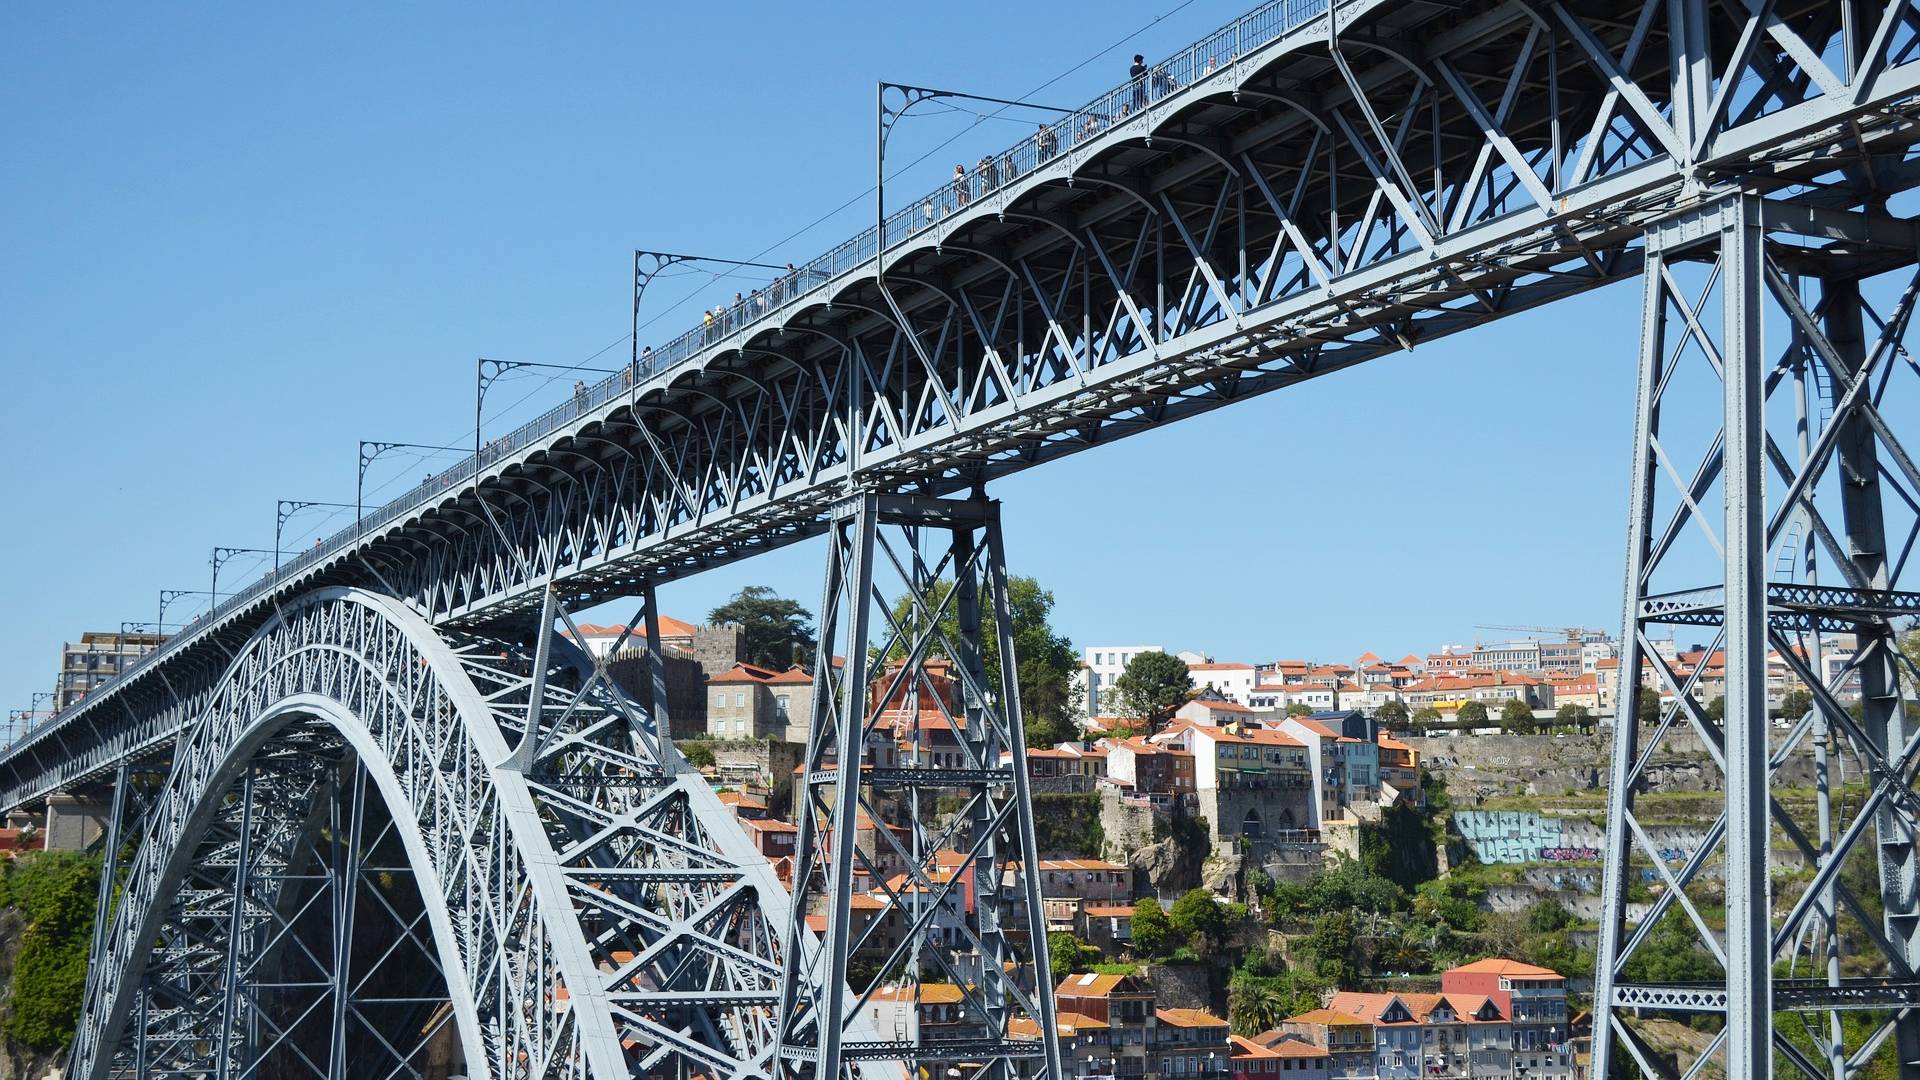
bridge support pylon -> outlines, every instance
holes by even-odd
[[[1064,1080],[1054,1016],[1008,592],[997,501],[867,493],[853,495],[834,508],[810,735],[796,796],[799,833],[780,1022],[784,1075],[836,1078],[900,1067],[938,1076],[966,1061],[983,1080],[1035,1077]],[[882,901],[882,918],[854,905],[856,895]],[[811,946],[807,917],[825,921],[817,949]],[[947,1022],[922,1026],[936,999]]]
[[[1591,1074],[1677,1075],[1642,1033],[1648,1019],[1711,1016],[1711,1048],[1728,1076],[1769,1077],[1776,1070],[1840,1080],[1871,1060],[1899,1060],[1902,1077],[1920,1077],[1920,908],[1915,871],[1916,792],[1915,649],[1907,641],[1920,600],[1900,579],[1920,526],[1920,474],[1894,427],[1913,412],[1920,383],[1903,344],[1919,290],[1913,225],[1873,211],[1812,213],[1736,192],[1654,225],[1647,236],[1624,615],[1610,782]],[[1675,852],[1655,842],[1642,807],[1652,763],[1684,742],[1722,769],[1722,810],[1695,851]],[[1673,648],[1674,626],[1712,641],[1697,652]],[[1708,687],[1724,676],[1722,702]]]

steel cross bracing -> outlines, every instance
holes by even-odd
[[[970,1060],[983,1080],[1063,1079],[1039,881],[1036,848],[1018,682],[996,674],[1017,671],[997,502],[866,493],[844,500],[832,513],[826,590],[820,613],[820,650],[843,649],[846,665],[819,664],[799,791],[794,911],[781,996],[783,1076],[835,1078],[854,1074],[851,1062],[899,1061],[917,1075],[938,1075]],[[929,971],[960,996],[933,1032],[922,1026],[921,979]],[[858,892],[880,893],[904,924],[889,931],[885,919],[854,920],[851,897]],[[801,916],[818,908],[826,923],[818,951],[803,949]],[[859,1029],[883,1011],[894,1015],[897,1029],[863,1037]],[[958,801],[951,813],[937,810],[937,795]],[[864,974],[854,975],[853,957],[865,954]]]
[[[1643,1013],[1713,1013],[1722,1023],[1702,1058],[1732,1076],[1769,1076],[1777,1059],[1795,1073],[1841,1080],[1879,1053],[1900,1063],[1901,1076],[1920,1076],[1920,901],[1914,849],[1920,746],[1908,724],[1920,671],[1898,637],[1920,602],[1906,564],[1920,533],[1920,473],[1894,426],[1915,410],[1920,377],[1905,344],[1920,288],[1920,233],[1869,212],[1832,216],[1817,224],[1773,219],[1760,197],[1735,194],[1659,223],[1648,236],[1621,678],[1614,738],[1595,1012],[1594,1075],[1626,1061],[1648,1075],[1672,1075],[1639,1028]],[[1701,845],[1676,864],[1651,837],[1639,806],[1648,768],[1677,730],[1697,735],[1723,774],[1724,808]],[[1696,688],[1710,662],[1685,668],[1653,647],[1659,624],[1717,627],[1707,655],[1724,655],[1724,718],[1714,717]],[[1770,740],[1769,660],[1811,690],[1815,706]],[[1723,973],[1719,982],[1666,983],[1651,955],[1693,949]],[[1816,772],[1813,805],[1776,794],[1772,773],[1785,761],[1810,755]],[[1773,871],[1783,850],[1808,866],[1813,878],[1777,891]],[[1658,891],[1645,912],[1628,919],[1628,886],[1649,879]],[[1650,729],[1632,721],[1644,699],[1667,698]],[[1852,655],[1822,660],[1837,631],[1851,635]],[[1838,696],[1857,683],[1860,708],[1849,712]],[[1867,1010],[1865,1028],[1843,1022],[1842,1012]],[[1724,909],[1724,927],[1709,921],[1710,905]]]
[[[1455,4],[1383,1],[1286,11],[1285,32],[1226,58],[1211,56],[1145,110],[1093,114],[1056,133],[1054,149],[889,249],[887,279],[904,321],[876,293],[869,259],[702,344],[696,356],[636,386],[619,376],[487,450],[477,486],[470,463],[372,517],[365,538],[297,561],[0,759],[0,802],[16,804],[108,769],[129,751],[164,748],[230,650],[271,614],[273,601],[322,584],[353,584],[401,597],[432,621],[474,626],[529,613],[551,580],[571,602],[598,600],[818,533],[845,483],[943,493],[1474,326],[1637,272],[1644,225],[1725,186],[1767,193],[1780,212],[1819,214],[1910,187],[1915,2],[1707,3],[1703,0],[1476,0]],[[1693,56],[1677,81],[1672,56]]]
[[[657,733],[649,713],[618,695],[591,662],[559,640],[544,678],[522,645],[477,634],[446,641],[397,601],[353,590],[325,589],[298,600],[245,644],[178,746],[172,771],[145,813],[122,895],[96,958],[71,1073],[86,1078],[167,1074],[367,1076],[363,1054],[346,1073],[325,1046],[378,1037],[385,1049],[381,1074],[421,1075],[428,1031],[374,1019],[377,1006],[444,1004],[459,1058],[472,1076],[626,1077],[674,1062],[715,1077],[763,1075],[773,1067],[774,1017],[789,895],[704,782]],[[341,897],[364,872],[351,866],[368,845],[314,859],[305,850],[362,823],[367,790],[378,797],[390,841],[371,849],[399,855],[418,884],[419,912],[393,912],[373,947],[430,954],[441,976],[401,1002],[356,996],[351,955],[328,956],[314,941],[366,945]],[[318,937],[290,929],[332,896],[336,913]],[[318,861],[335,885],[298,887]],[[294,1030],[329,1030],[320,1046]]]
[[[551,632],[570,606],[650,592],[655,583],[838,527],[833,508],[850,491],[950,496],[1005,474],[1641,273],[1653,229],[1658,277],[1708,247],[1731,250],[1751,302],[1771,265],[1786,277],[1842,282],[1910,263],[1914,228],[1885,214],[1888,198],[1915,186],[1916,4],[1670,0],[1363,0],[1328,11],[1288,8],[1281,32],[1213,56],[1140,108],[1092,110],[935,222],[887,239],[885,298],[859,259],[765,313],[736,321],[652,379],[608,381],[369,518],[366,529],[292,562],[0,757],[0,803],[13,807],[142,761],[172,759],[172,773],[140,818],[123,898],[100,942],[73,1071],[88,1077],[170,1063],[237,1076],[295,1048],[333,1072],[286,1024],[299,933],[317,814],[363,769],[404,846],[432,942],[464,1065],[476,1074],[613,1076],[675,1068],[736,1077],[807,1068],[806,1046],[872,1067],[904,1055],[897,1041],[773,1005],[847,997],[816,974],[850,939],[835,875],[828,950],[785,934],[804,914],[660,736],[658,699],[637,707]],[[1771,1004],[1831,1011],[1898,1001],[1912,975],[1912,846],[1904,839],[1912,758],[1887,620],[1913,603],[1848,510],[1844,551],[1808,500],[1789,495],[1786,519],[1742,522],[1719,602],[1701,582],[1633,578],[1633,600],[1739,626],[1740,697],[1716,749],[1747,793],[1723,826],[1742,906],[1728,905],[1728,978],[1723,1058],[1742,1076],[1766,1072]],[[1756,642],[1835,624],[1861,628],[1860,680],[1883,689],[1861,721],[1843,718],[1827,694],[1794,731],[1851,752],[1872,780],[1869,803],[1823,795],[1820,825],[1794,842],[1813,862],[1872,847],[1883,921],[1864,916],[1858,887],[1828,869],[1783,913],[1766,903],[1765,743],[1753,731]],[[1882,441],[1881,475],[1917,486],[1849,362],[1819,300],[1795,340],[1829,345],[1806,379],[1828,378],[1835,435],[1758,451],[1750,413],[1726,432],[1726,483],[1757,496],[1760,467],[1826,469],[1862,431]],[[1625,1033],[1631,957],[1651,925],[1683,901],[1699,867],[1662,867],[1656,920],[1607,923],[1600,1029]],[[1870,988],[1821,971],[1828,993],[1764,994],[1771,957],[1837,951],[1863,933],[1887,969]],[[1047,1034],[1044,985],[975,973],[986,1028],[1010,1033],[1016,1012]],[[1789,595],[1752,564],[1790,517],[1827,574]],[[985,759],[942,780],[979,784],[977,836],[1022,820],[1026,802]],[[1898,1008],[1866,1041],[1849,1043],[1833,1017],[1812,1052],[1837,1074],[1892,1037],[1915,1060]],[[1754,356],[1754,332],[1708,361],[1746,411],[1780,382],[1723,358]],[[372,1031],[333,961],[327,1032]],[[986,1036],[944,1046],[1005,1072],[1013,1045]],[[353,891],[350,866],[328,859],[329,896]],[[1628,798],[1639,761],[1623,751],[1612,790]],[[1646,992],[1712,1004],[1713,993],[1655,983]],[[1626,852],[1634,818],[1618,814],[1609,850]],[[404,1074],[420,1047],[398,1040],[388,1056]],[[1776,1038],[1772,1048],[1800,1067],[1810,1054]],[[965,944],[994,956],[994,926]],[[986,864],[1024,846],[1003,837]],[[808,977],[779,986],[784,960]],[[1628,863],[1607,884],[1617,906]],[[1701,719],[1684,703],[1664,723]]]

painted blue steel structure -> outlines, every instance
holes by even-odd
[[[328,792],[343,823],[349,754],[368,765],[395,820],[412,816],[409,864],[435,917],[430,948],[446,978],[507,988],[452,1011],[467,1069],[490,1076],[860,1072],[916,1055],[868,1030],[873,986],[845,990],[850,814],[861,809],[838,748],[861,754],[877,721],[853,683],[832,714],[836,743],[815,748],[821,856],[828,938],[815,942],[726,824],[687,784],[656,705],[605,694],[604,671],[555,654],[552,629],[572,607],[651,592],[658,582],[832,530],[838,577],[880,552],[878,517],[914,536],[942,529],[971,554],[992,478],[1633,276],[1647,285],[1626,614],[1628,674],[1647,666],[1670,700],[1653,727],[1616,739],[1594,1060],[1665,1071],[1628,1023],[1631,1009],[1703,1010],[1717,1015],[1716,1056],[1729,1075],[1768,1075],[1776,1056],[1810,1075],[1844,1075],[1892,1038],[1904,1075],[1920,1075],[1920,907],[1913,856],[1915,746],[1903,719],[1913,672],[1894,643],[1897,624],[1920,608],[1902,585],[1897,506],[1920,488],[1885,397],[1914,296],[1884,282],[1912,269],[1920,242],[1897,208],[1919,174],[1920,10],[1911,0],[1357,0],[1331,5],[1287,0],[1263,6],[829,252],[771,289],[585,391],[257,582],[0,759],[0,802],[12,807],[114,777],[127,763],[174,762],[137,826],[146,902],[108,935],[75,1065],[82,1076],[146,1075],[163,1048],[171,1071],[239,1076],[275,1052],[331,1076],[247,977],[285,939],[282,895],[315,829],[270,793]],[[1676,724],[1700,730],[1729,777],[1715,843],[1665,878],[1656,916],[1677,908],[1725,974],[1712,984],[1650,985],[1630,978],[1654,920],[1627,920],[1626,884],[1643,854],[1633,805],[1648,756]],[[1864,808],[1825,798],[1811,824],[1772,804],[1766,694],[1768,648],[1804,662],[1803,634],[1822,628],[1855,634],[1870,704],[1856,720],[1825,692],[1787,734],[1863,760],[1875,794]],[[376,676],[385,702],[414,701],[407,662],[451,679],[445,649],[471,653],[433,746],[500,745],[500,756],[422,770],[418,757],[371,766],[377,731],[344,704]],[[988,790],[975,823],[990,868],[1020,848],[1018,707],[974,684],[965,706],[1010,754],[946,778]],[[1718,626],[1728,653],[1726,715],[1715,721],[1644,645],[1651,624]],[[1005,1038],[1046,975],[986,993],[989,1031],[965,1050],[997,1076],[1060,1067],[1043,1024],[1040,1053]],[[1817,878],[1785,911],[1773,906],[1768,840],[1796,836]],[[1661,585],[1674,534],[1695,523],[1711,538],[1719,578]],[[314,686],[270,701],[242,693],[250,670],[293,648]],[[1670,394],[1678,345],[1697,351],[1715,381],[1707,407]],[[434,851],[461,838],[499,873],[450,884]],[[1827,1015],[1810,1055],[1773,1023],[1776,1008]],[[1870,848],[1880,889],[1875,917],[1839,871]],[[1725,883],[1724,937],[1691,898],[1711,864]],[[1688,480],[1669,450],[1690,422],[1710,449]],[[1829,959],[1817,976],[1771,984],[1774,965],[1819,950]],[[1838,1015],[1866,1002],[1884,1015],[1850,1045]],[[363,852],[319,858],[344,896]],[[364,1012],[334,990],[329,1046]],[[1843,908],[1872,955],[1839,963]],[[1786,445],[1783,387],[1797,388],[1798,449]],[[513,931],[536,908],[542,935],[531,949]],[[1844,509],[1837,532],[1818,513],[1819,492]],[[954,651],[983,655],[978,626]],[[680,789],[672,809],[644,791]]]

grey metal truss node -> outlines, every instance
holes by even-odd
[[[363,806],[362,785],[372,784],[422,895],[422,916],[390,919],[387,936],[435,958],[467,1068],[476,1076],[626,1077],[675,1056],[715,1078],[766,1074],[774,1049],[773,1012],[789,898],[766,860],[748,845],[710,788],[657,733],[651,714],[622,698],[587,658],[557,638],[543,673],[519,643],[476,635],[448,643],[390,598],[328,589],[294,603],[242,648],[203,714],[187,729],[165,787],[147,815],[112,928],[104,937],[73,1063],[75,1076],[154,1075],[160,1067],[206,1070],[212,1045],[215,1070],[236,1079],[292,1048],[283,1016],[261,1005],[266,991],[287,1000],[286,978],[263,989],[255,973],[308,967],[308,981],[334,984],[334,1031],[370,1029],[367,1004],[351,997],[351,969],[306,948],[279,905],[289,879],[299,879],[336,792]],[[394,1043],[387,1064],[405,1076],[418,1048]],[[349,878],[361,872],[334,851],[318,864]],[[530,734],[537,748],[524,769],[507,764]],[[266,964],[298,943],[297,963]],[[357,928],[336,922],[334,933],[351,945]],[[318,1076],[338,1075],[317,1058],[306,1063]],[[328,893],[305,890],[303,913]],[[341,780],[343,754],[361,763]]]
[[[1915,776],[1920,747],[1905,726],[1916,674],[1896,637],[1913,616],[1913,597],[1900,589],[1904,556],[1890,556],[1883,491],[1911,504],[1920,476],[1883,412],[1920,289],[1920,249],[1910,241],[1878,251],[1768,222],[1761,199],[1734,194],[1655,226],[1648,241],[1622,655],[1612,764],[1596,1004],[1594,1068],[1602,1076],[1621,1053],[1647,1075],[1667,1075],[1631,1020],[1639,1010],[1713,1013],[1725,1022],[1712,1043],[1728,1076],[1770,1076],[1776,1053],[1807,1075],[1842,1080],[1891,1033],[1905,1076],[1920,1068],[1920,1011],[1913,998],[1920,948],[1920,901],[1914,883]],[[1724,775],[1724,808],[1701,847],[1673,868],[1644,827],[1638,805],[1648,767],[1674,732],[1697,734]],[[1682,919],[1686,935],[1725,972],[1714,985],[1636,982],[1631,966],[1665,919]],[[1705,663],[1684,674],[1652,645],[1662,623],[1718,627],[1713,649],[1725,654],[1725,718],[1712,717],[1694,689]],[[1769,656],[1813,691],[1814,707],[1777,743],[1769,744]],[[1813,822],[1772,797],[1774,770],[1807,743],[1814,749],[1818,798]],[[1770,873],[1774,836],[1796,848],[1815,874],[1793,903],[1775,906]],[[1875,852],[1884,917],[1871,918],[1839,873],[1855,850]],[[1787,1040],[1776,1019],[1790,1009],[1826,1014],[1808,1037],[1823,1051],[1815,1061]],[[1857,762],[1868,793],[1852,807],[1841,804],[1835,768],[1843,752]],[[1706,921],[1698,891],[1710,866],[1724,885],[1725,932]],[[1641,873],[1653,874],[1659,895],[1637,921],[1627,919],[1627,885]],[[1823,631],[1854,635],[1852,661],[1830,672],[1822,663]],[[1895,271],[1892,309],[1876,312],[1863,295],[1861,278]],[[1839,1013],[1877,1009],[1874,1035],[1847,1046]],[[1717,561],[1724,581],[1681,591],[1658,587]],[[1633,720],[1647,694],[1671,700],[1649,731]],[[1846,956],[1848,972],[1878,966],[1880,976],[1842,975],[1843,941],[1870,941],[1870,955]],[[1839,685],[1857,678],[1862,708],[1857,718],[1838,702]],[[1696,534],[1713,554],[1688,558],[1681,540]],[[1917,518],[1893,552],[1905,552],[1920,534]],[[1779,964],[1813,973],[1774,982]],[[1764,327],[1786,329],[1768,348]]]
[[[784,1075],[818,1077],[852,1076],[855,1062],[896,1061],[934,1074],[970,1059],[987,1080],[1012,1080],[1015,1075],[1064,1079],[1055,1022],[1018,682],[989,674],[1017,671],[997,501],[870,493],[852,495],[834,507],[820,623],[821,654],[844,650],[844,667],[820,662],[800,790],[793,902],[779,1017]],[[949,1025],[931,1038],[918,1029],[922,974],[929,971],[959,994]],[[880,935],[884,920],[853,918],[852,896],[875,892],[905,922],[890,945]],[[902,1028],[891,1041],[870,1035],[877,1002],[887,1002]],[[823,914],[826,926],[818,950],[808,949],[805,919]],[[851,957],[864,951],[874,960],[865,978],[851,979]],[[961,807],[948,815],[936,813],[935,793],[960,797]]]

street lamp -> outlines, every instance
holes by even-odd
[[[235,556],[241,554],[275,554],[267,549],[256,549],[240,547],[216,547],[212,549],[210,560],[212,573],[209,594],[210,600],[209,615],[217,605],[218,599],[217,582],[221,566]]]
[[[331,508],[357,508],[352,504],[348,504],[320,501],[278,500],[276,507],[276,520],[274,546],[275,563],[274,568],[276,575],[280,568],[280,557],[282,553],[282,540],[284,525],[291,518],[303,510],[320,507]]]
[[[710,263],[738,267],[761,268],[782,271],[788,268],[781,265],[713,257],[686,255],[636,249],[634,255],[633,330],[631,344],[631,365],[634,381],[638,381],[640,310],[644,291],[653,279],[672,266],[692,262]]]
[[[159,591],[159,602],[157,618],[155,623],[156,627],[165,627],[165,615],[169,607],[176,601],[188,596],[207,595],[201,590],[174,590],[164,589]],[[184,630],[185,624],[180,624]]]
[[[399,449],[411,449],[465,453],[465,448],[428,444],[420,444],[404,442],[363,441],[358,442],[358,461],[356,479],[356,501],[354,505],[356,513],[355,539],[361,535],[363,512],[365,473],[372,463],[388,451]]]
[[[482,448],[482,414],[485,394],[498,379],[515,370],[534,368],[612,374],[619,370],[535,362],[498,360],[487,358],[479,358],[476,363],[476,404],[473,452],[475,464],[474,478],[477,482]]]
[[[912,107],[926,101],[945,99],[963,99],[1011,107],[1030,108],[1070,115],[1073,110],[1008,99],[1003,99],[954,91],[898,84],[882,81],[877,83],[876,106],[876,281],[885,295],[882,260],[887,244],[884,198],[884,158],[887,141],[894,127]],[[897,98],[897,106],[889,101],[890,92]],[[1003,177],[1003,182],[1010,182],[1013,177]]]

